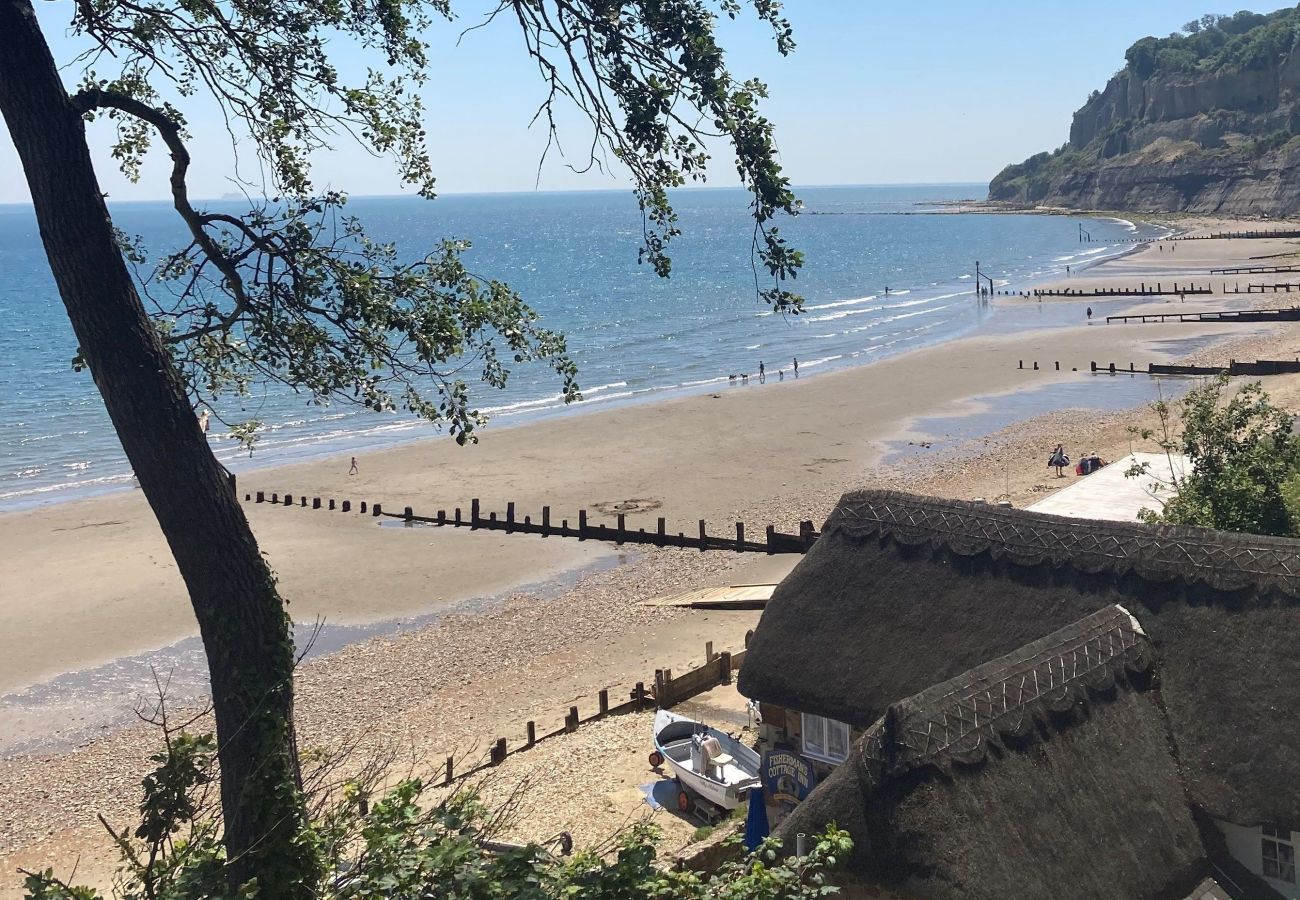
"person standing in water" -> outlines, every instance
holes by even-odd
[[[760,383],[765,383],[765,367],[763,361],[760,360],[758,367],[758,372]]]
[[[798,376],[799,368],[799,364],[796,356],[793,359],[793,370],[796,377]]]

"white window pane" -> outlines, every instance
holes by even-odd
[[[809,714],[802,714],[802,735],[804,752],[816,756],[826,756],[826,744],[824,735],[825,727],[825,722],[821,717]]]
[[[849,728],[846,724],[835,721],[828,721],[827,754],[830,758],[837,760],[843,760],[847,757],[849,749]]]

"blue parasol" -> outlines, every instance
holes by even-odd
[[[759,788],[751,788],[748,792],[749,803],[745,826],[744,843],[747,851],[753,852],[770,833],[770,829],[766,809],[766,804],[763,790]]]

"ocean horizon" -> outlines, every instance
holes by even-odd
[[[944,203],[982,195],[983,184],[800,187],[803,214],[777,224],[807,260],[794,288],[805,297],[805,311],[796,317],[775,314],[757,299],[749,252],[751,228],[743,189],[712,187],[679,192],[675,197],[683,234],[672,243],[673,277],[661,280],[637,260],[641,219],[630,192],[618,190],[445,194],[432,203],[413,197],[351,197],[347,209],[378,239],[391,241],[410,259],[450,236],[474,242],[465,259],[473,272],[508,282],[541,314],[544,325],[567,335],[585,400],[565,407],[557,380],[539,365],[517,366],[505,391],[470,382],[476,405],[499,426],[579,411],[741,385],[763,363],[771,380],[791,377],[796,356],[801,377],[868,362],[981,330],[1017,330],[1027,323],[975,298],[974,260],[1000,289],[1019,289],[1131,250],[1133,239],[1166,235],[1169,229],[1118,218],[996,214],[897,215],[935,211]],[[13,325],[0,338],[0,512],[130,487],[130,471],[89,374],[71,371],[76,344],[48,268],[29,204],[0,204],[0,311]],[[251,460],[216,420],[210,434],[215,453],[232,470],[283,464],[336,453],[357,453],[442,432],[408,414],[379,414],[343,402],[320,406],[278,385],[217,404],[218,418],[233,422],[256,417],[266,424]],[[166,201],[110,203],[117,227],[143,239],[152,256],[160,256],[182,241],[182,223]],[[1032,327],[1066,321],[1067,309],[1034,317]],[[1087,221],[1092,243],[1079,243],[1078,222]],[[206,207],[234,209],[235,200],[212,200]]]

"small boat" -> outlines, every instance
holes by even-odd
[[[659,709],[654,720],[653,733],[654,749],[648,759],[655,769],[666,763],[679,785],[677,805],[680,812],[692,812],[697,797],[716,807],[726,810],[736,809],[746,801],[748,791],[759,786],[760,758],[756,752],[728,734],[697,721]]]

